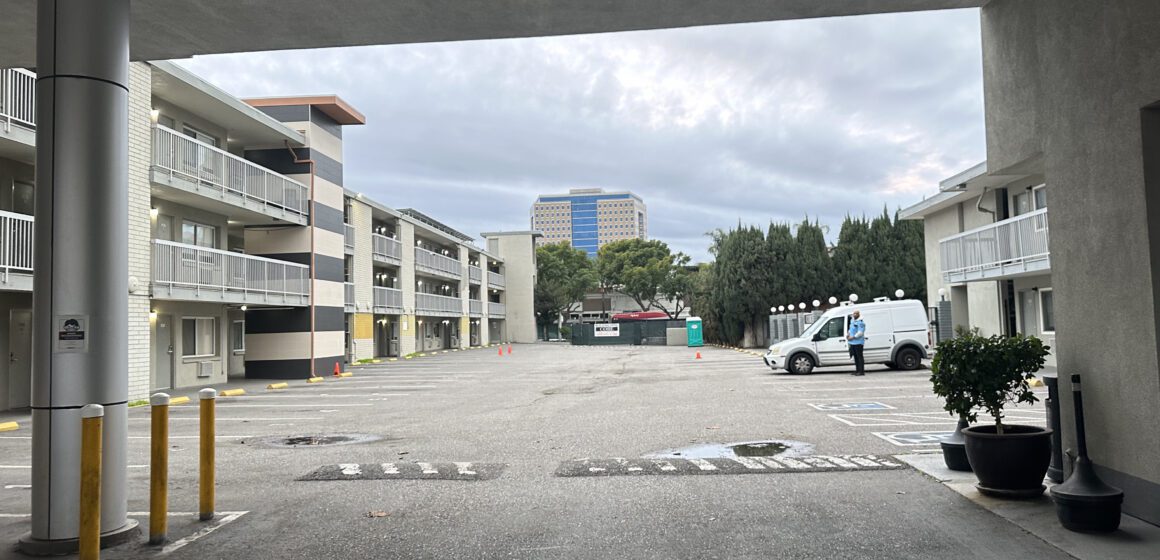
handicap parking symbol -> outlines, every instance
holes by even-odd
[[[953,431],[928,431],[924,432],[873,432],[874,435],[883,439],[895,445],[904,446],[935,445],[949,438],[953,435]]]
[[[881,410],[894,409],[894,407],[878,402],[848,402],[844,403],[809,403],[809,406],[821,411],[848,411],[871,410]]]

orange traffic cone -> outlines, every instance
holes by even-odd
[[[498,349],[498,356],[502,357],[504,355],[503,348],[501,345]]]
[[[508,344],[507,349],[507,353],[510,355],[512,352],[512,348],[511,344]]]
[[[702,359],[701,353],[698,351],[697,350],[695,357],[695,359]]]
[[[339,362],[335,362],[333,375],[336,377],[339,377],[341,372]]]

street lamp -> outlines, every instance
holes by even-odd
[[[856,303],[858,300],[858,296],[859,295],[851,293],[849,297],[849,300]]]
[[[799,310],[805,311],[804,310],[807,308],[806,303],[802,302],[798,305]]]
[[[895,292],[895,294],[896,298],[901,299],[905,295],[903,290],[898,288]]]
[[[775,313],[777,312],[777,308],[775,307],[771,307],[770,309],[770,313]]]
[[[818,299],[814,299],[812,302],[812,306],[815,308],[819,307],[821,303]]]
[[[784,312],[785,308],[785,306],[783,305],[777,307],[779,312]]]
[[[837,303],[837,298],[833,296],[832,296],[828,298],[828,301],[830,305],[833,305]]]
[[[943,288],[939,288],[937,293],[940,299],[940,301],[945,300],[945,298],[946,290]]]

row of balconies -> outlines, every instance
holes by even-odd
[[[226,303],[305,306],[310,304],[310,280],[308,266],[273,259],[161,240],[153,240],[153,258],[152,287],[153,297],[160,299],[211,301]],[[0,284],[11,290],[32,291],[34,217],[0,211]]]
[[[6,131],[13,123],[29,129],[35,129],[35,88],[36,74],[22,69],[2,69],[0,73],[0,122]]]
[[[416,246],[414,250],[416,267],[421,271],[434,276],[456,280],[462,277],[462,264],[458,259],[439,254]],[[372,235],[372,255],[376,262],[397,265],[401,265],[403,248],[401,241],[377,233]],[[346,253],[353,253],[356,233],[353,225],[345,223],[344,242]],[[504,276],[499,273],[488,271],[488,287],[502,289],[506,286]],[[469,283],[482,284],[483,272],[479,266],[467,265]]]
[[[462,315],[462,298],[423,293],[415,293],[415,313],[420,315],[457,317]],[[373,312],[377,314],[404,314],[402,290],[383,287],[373,287]],[[345,300],[345,310],[352,313],[360,311],[356,302],[355,285],[349,282],[344,284]],[[506,307],[504,303],[486,302],[489,317],[502,318],[506,316]],[[485,302],[468,298],[470,316],[482,316]]]

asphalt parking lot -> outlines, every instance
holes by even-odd
[[[954,422],[929,393],[928,372],[869,371],[864,379],[825,370],[806,377],[772,373],[757,356],[707,347],[698,361],[692,349],[655,347],[581,347],[543,344],[515,346],[512,355],[498,356],[494,347],[354,368],[355,377],[267,392],[261,383],[244,383],[248,394],[219,400],[218,521],[200,525],[185,514],[196,510],[196,405],[173,407],[171,427],[171,538],[182,545],[163,552],[171,558],[590,558],[621,557],[728,558],[1064,558],[1068,556],[911,469],[892,461],[890,455],[937,449],[937,432],[952,430]],[[26,419],[19,431],[0,433],[0,537],[10,544],[28,528],[29,434]],[[130,410],[130,512],[148,511],[148,407]],[[697,454],[722,444],[770,440],[791,444],[788,457],[722,458]],[[105,558],[153,558],[159,551],[139,544],[106,551]],[[1041,406],[1016,411],[1029,422],[1042,422]]]

